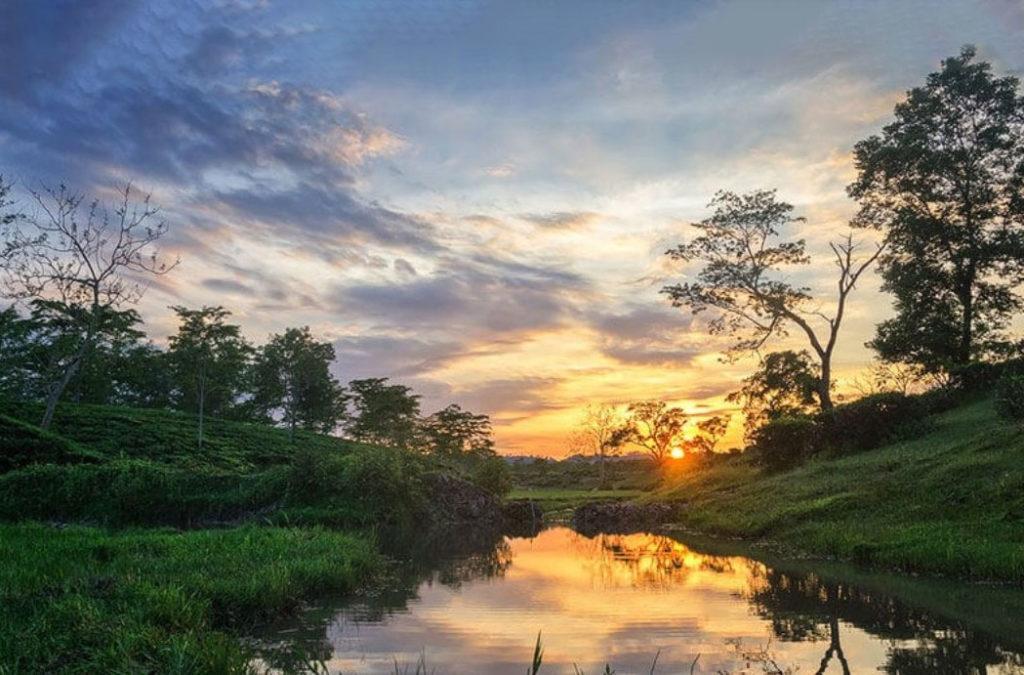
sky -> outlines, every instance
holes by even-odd
[[[843,233],[855,206],[846,196],[853,144],[882,128],[905,92],[969,42],[1000,73],[1024,75],[1024,2],[1017,0],[850,2],[712,2],[393,0],[317,3],[292,0],[126,1],[0,0],[0,173],[14,181],[27,209],[25,190],[56,182],[104,199],[127,180],[151,195],[171,229],[162,250],[183,260],[177,270],[153,283],[140,305],[147,332],[159,343],[176,328],[169,305],[225,305],[255,343],[289,326],[307,326],[336,346],[338,378],[389,377],[418,391],[427,414],[451,402],[492,417],[499,452],[561,456],[585,405],[657,398],[683,406],[697,419],[727,409],[724,398],[755,365],[753,359],[722,363],[723,338],[708,335],[706,320],[671,307],[658,289],[695,271],[670,264],[663,251],[687,238],[716,191],[774,188],[808,220],[789,233],[805,238],[814,262],[792,276],[820,293],[826,311],[833,282],[827,243]],[[858,376],[873,356],[863,344],[891,307],[873,275],[861,283],[852,300],[835,362],[841,389]],[[739,439],[741,421],[735,417],[727,444]]]

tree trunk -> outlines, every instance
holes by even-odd
[[[85,350],[84,345],[72,362],[65,370],[60,379],[51,388],[47,397],[45,411],[40,426],[43,429],[49,429],[52,423],[53,417],[55,413],[55,409],[67,386],[78,370]]]
[[[203,445],[204,409],[205,409],[205,377],[201,375],[198,393],[198,447],[201,451]]]
[[[603,490],[605,487],[606,478],[605,469],[605,452],[602,447],[599,452],[599,487]]]
[[[821,375],[818,387],[819,404],[821,411],[826,412],[831,411],[834,407],[832,402],[830,389],[831,381],[831,354],[826,354],[821,357]]]
[[[974,311],[973,302],[973,296],[969,286],[965,292],[961,294],[961,302],[963,309],[960,331],[957,359],[957,365],[965,365],[970,363],[972,357],[973,337],[973,315]]]

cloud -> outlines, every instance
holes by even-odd
[[[598,334],[600,349],[606,355],[624,364],[636,365],[686,367],[695,357],[709,350],[706,335],[702,334],[698,343],[690,333],[693,322],[692,316],[679,310],[633,305],[620,312],[598,314],[590,319],[590,325]]]
[[[235,280],[220,278],[206,278],[199,283],[207,289],[223,293],[247,296],[255,296],[257,291],[250,286]]]
[[[507,413],[535,413],[562,407],[548,398],[547,393],[561,382],[561,378],[547,377],[523,377],[520,378],[499,379],[473,386],[453,390],[452,396],[468,409],[491,415],[501,415]]]
[[[592,224],[600,218],[599,214],[588,211],[559,211],[545,214],[520,214],[520,218],[543,228],[554,229],[582,229]]]

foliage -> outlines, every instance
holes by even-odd
[[[718,444],[724,436],[727,430],[732,416],[727,414],[711,416],[697,423],[697,433],[687,444],[687,452],[693,452],[707,454],[714,452]]]
[[[628,417],[621,431],[621,438],[642,448],[657,462],[662,462],[667,459],[674,447],[682,447],[682,433],[688,419],[686,412],[682,408],[669,406],[663,401],[648,400],[631,403],[627,408]]]
[[[242,337],[240,326],[227,323],[230,312],[220,306],[205,306],[197,310],[175,305],[174,310],[180,321],[177,333],[169,338],[168,357],[175,383],[175,403],[179,410],[193,411],[198,414],[198,437],[200,448],[203,442],[203,424],[205,416],[228,416],[245,390],[245,377],[254,348]]]
[[[0,644],[0,663],[11,672],[196,673],[253,673],[252,654],[236,639],[237,631],[255,623],[298,611],[301,600],[321,594],[349,591],[380,564],[369,542],[352,535],[315,529],[247,528],[184,532],[157,531],[115,533],[84,527],[55,528],[36,524],[0,526]]]
[[[772,419],[754,431],[752,448],[758,462],[771,471],[780,471],[792,468],[802,463],[820,448],[820,429],[811,417],[804,416],[783,416]]]
[[[349,402],[353,409],[345,425],[346,434],[355,441],[402,448],[411,448],[416,445],[420,407],[419,398],[410,388],[403,385],[389,384],[387,378],[370,378],[351,381],[348,386]]]
[[[716,313],[709,323],[712,334],[724,334],[736,338],[730,350],[733,354],[759,350],[772,339],[786,336],[788,328],[794,326],[803,333],[820,362],[817,391],[822,410],[831,407],[831,360],[844,314],[846,301],[860,277],[880,253],[880,248],[863,260],[854,260],[855,244],[849,235],[844,241],[830,244],[839,273],[835,315],[824,318],[819,309],[811,308],[810,289],[794,286],[782,274],[788,267],[810,263],[803,240],[777,241],[783,229],[805,219],[792,216],[793,206],[777,199],[775,190],[760,190],[741,195],[726,191],[719,191],[708,206],[715,209],[713,215],[692,226],[700,232],[697,237],[668,251],[669,258],[686,263],[699,262],[703,264],[694,281],[666,286],[662,290],[676,307],[688,307],[695,315],[713,309]],[[811,323],[816,318],[824,320],[828,332],[822,337]]]
[[[274,335],[257,353],[253,369],[253,404],[263,417],[272,419],[278,413],[282,424],[293,432],[297,428],[327,433],[336,429],[344,414],[343,390],[330,371],[330,365],[335,359],[334,347],[328,342],[322,342],[313,338],[308,327],[287,329],[283,334]]]
[[[0,474],[35,463],[59,464],[97,461],[98,455],[58,435],[0,413]]]
[[[457,457],[465,455],[484,456],[494,454],[491,422],[487,415],[477,414],[464,410],[456,404],[452,404],[423,419],[419,426],[421,448],[431,454],[444,457]]]
[[[153,222],[158,213],[147,195],[135,203],[130,184],[120,191],[117,202],[110,209],[96,200],[83,207],[84,197],[62,186],[31,193],[39,208],[39,217],[2,218],[0,235],[3,265],[0,277],[0,293],[15,300],[32,304],[35,309],[45,308],[51,325],[58,329],[48,361],[50,365],[42,427],[49,427],[55,407],[69,383],[88,360],[97,341],[111,326],[119,326],[123,308],[137,304],[145,288],[140,277],[165,274],[178,263],[160,259],[154,245],[168,232],[165,222]]]
[[[1015,427],[998,423],[991,398],[962,405],[934,419],[932,427],[921,434],[862,453],[835,458],[820,457],[788,472],[767,474],[748,456],[711,464],[680,476],[678,482],[657,498],[686,500],[688,506],[678,514],[683,525],[710,533],[736,537],[763,537],[795,546],[812,553],[851,558],[886,567],[956,576],[1024,581],[1024,551],[1019,542],[1024,513],[1024,438]]]
[[[995,402],[996,410],[1000,417],[1018,424],[1024,424],[1024,373],[1008,371],[999,379],[996,389]]]
[[[512,475],[507,463],[503,458],[493,455],[479,459],[474,464],[471,474],[472,482],[500,497],[507,495],[512,488]]]
[[[885,360],[920,364],[934,373],[997,352],[1005,343],[1003,332],[1011,315],[1023,306],[1017,288],[1024,278],[1024,98],[1018,97],[1019,83],[1015,77],[994,77],[989,63],[975,61],[975,48],[966,46],[958,56],[943,60],[940,71],[929,75],[924,85],[910,90],[906,99],[895,107],[895,121],[855,146],[854,156],[858,177],[847,190],[861,204],[854,225],[884,230],[888,251],[880,260],[885,289],[895,296],[896,317],[881,323],[871,344]]]
[[[812,362],[806,351],[796,352],[788,350],[766,354],[761,361],[757,370],[745,379],[740,390],[729,394],[726,401],[741,403],[748,438],[752,437],[757,428],[774,419],[786,416],[797,416],[809,412],[816,402],[820,380],[820,372]]]
[[[928,406],[920,397],[896,392],[884,392],[863,397],[854,401],[837,406],[830,412],[821,414],[818,421],[824,438],[823,445],[839,451],[854,452],[873,449],[914,432],[922,432],[927,424]]]

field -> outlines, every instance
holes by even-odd
[[[795,470],[768,475],[743,456],[703,467],[695,466],[676,483],[644,499],[681,501],[686,504],[680,525],[711,534],[776,540],[804,550],[889,568],[980,579],[1024,580],[1024,436],[1020,429],[997,418],[991,400],[981,400],[938,416],[932,428],[920,437],[851,456],[815,459]]]

